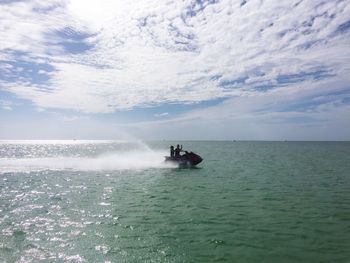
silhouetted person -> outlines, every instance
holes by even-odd
[[[174,157],[175,153],[174,148],[175,147],[171,145],[170,148],[170,157]]]
[[[182,144],[180,148],[180,145],[177,145],[176,149],[175,150],[175,158],[177,158],[181,157],[180,153],[182,150]]]

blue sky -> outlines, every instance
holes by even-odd
[[[123,138],[164,139],[311,140],[350,140],[350,0],[322,1],[293,0],[289,1],[238,0],[234,1],[207,0],[181,1],[142,0],[138,1],[29,0],[25,1],[0,1],[0,139],[118,139]]]

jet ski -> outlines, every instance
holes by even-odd
[[[179,157],[177,157],[165,156],[165,162],[167,162],[177,164],[180,166],[178,167],[192,167],[198,164],[203,161],[202,157],[192,152],[189,152],[185,151],[185,154],[184,154]]]

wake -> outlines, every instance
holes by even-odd
[[[35,158],[0,158],[0,173],[19,172],[28,172],[49,170],[62,171],[66,170],[81,171],[102,171],[125,170],[139,170],[153,168],[171,168],[172,166],[164,162],[164,158],[165,152],[157,151],[148,151],[132,150],[134,151],[120,152],[114,152],[94,157],[63,157]]]

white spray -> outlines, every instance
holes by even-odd
[[[168,155],[166,151],[155,151],[151,149],[144,143],[140,141],[137,141],[137,148],[129,151],[111,152],[100,155],[96,157],[65,157],[65,156],[37,158],[0,158],[0,173],[11,172],[25,172],[49,170],[63,170],[86,171],[102,171],[125,170],[133,170],[153,168],[166,168],[173,167],[168,164],[164,163],[164,155]]]

